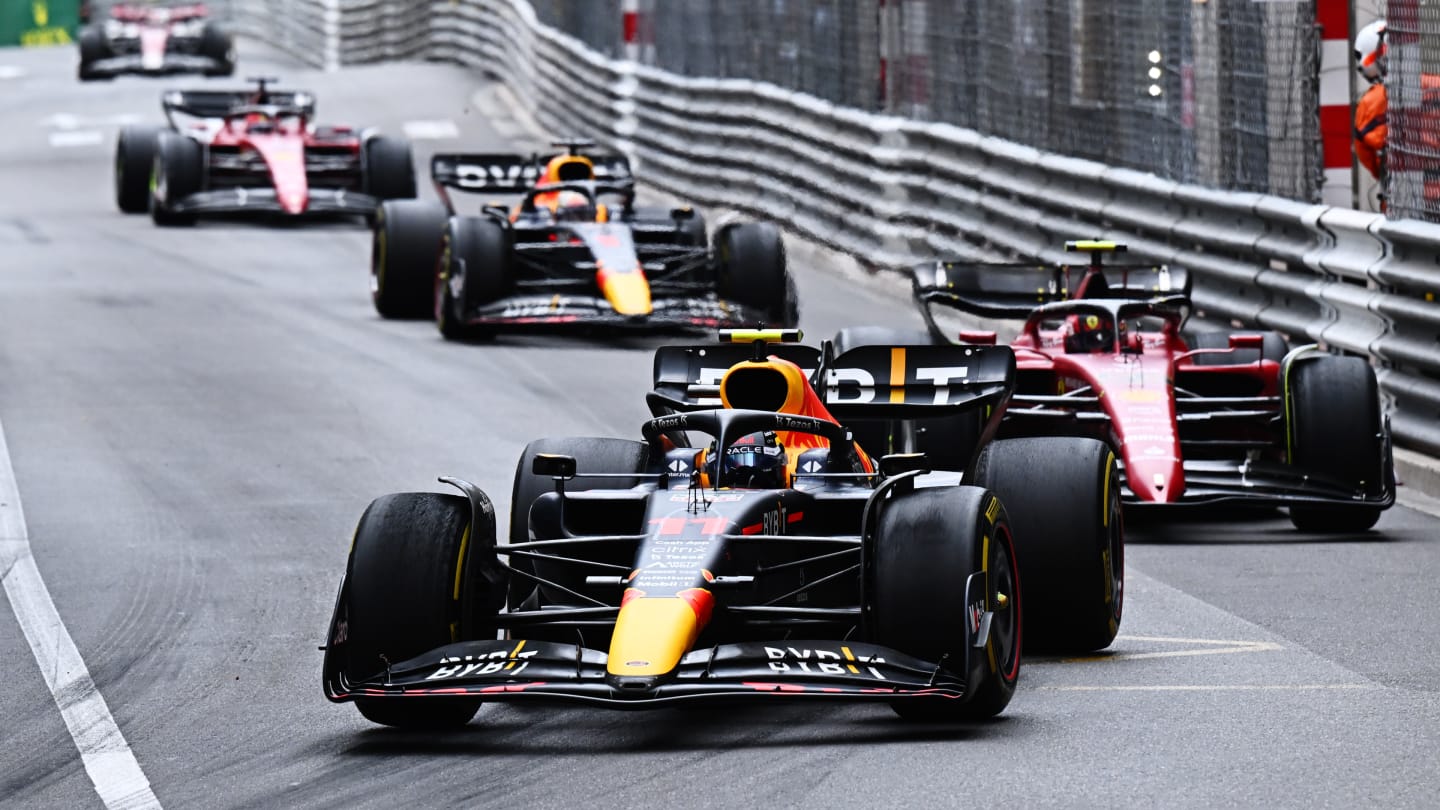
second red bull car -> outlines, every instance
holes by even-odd
[[[376,499],[359,521],[325,645],[324,692],[333,701],[351,701],[373,722],[400,727],[438,727],[466,724],[483,701],[552,701],[626,710],[742,700],[844,700],[886,703],[906,719],[979,721],[1003,711],[1017,686],[1023,633],[1025,649],[1085,651],[1108,647],[1118,631],[1123,601],[1123,541],[1114,456],[1099,441],[1071,438],[990,442],[1014,383],[1014,356],[1007,347],[867,346],[836,356],[830,346],[797,346],[798,331],[731,332],[728,343],[664,347],[655,356],[655,385],[640,439],[572,438],[533,441],[520,456],[511,503],[509,543],[498,544],[493,504],[483,491],[459,479],[445,478],[460,494],[400,493]],[[971,466],[962,474],[930,474],[922,454],[869,455],[845,425],[872,420],[898,422],[939,413],[966,415],[981,427]],[[1064,487],[1036,486],[1032,475],[1065,482]]]
[[[437,154],[430,171],[442,203],[400,201],[383,204],[375,223],[371,273],[371,294],[378,314],[388,318],[434,318],[445,338],[489,338],[502,331],[590,327],[655,330],[765,325],[788,328],[798,321],[798,305],[779,230],[770,224],[736,223],[721,227],[710,241],[703,218],[691,208],[649,208],[635,205],[636,192],[628,161],[622,156],[592,152],[588,140],[559,141],[565,152],[547,155],[481,154]],[[514,206],[484,205],[477,214],[459,213],[450,196],[450,191],[522,195]]]
[[[188,225],[204,214],[261,214],[291,218],[315,215],[373,216],[381,201],[415,197],[416,188],[410,145],[404,140],[372,134],[349,126],[319,126],[314,123],[316,100],[310,92],[270,89],[271,78],[257,78],[254,90],[180,90],[164,92],[161,103],[170,127],[127,126],[120,134],[115,161],[116,205],[125,213],[149,212],[156,225]]]

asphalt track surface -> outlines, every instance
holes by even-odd
[[[572,807],[907,806],[911,807],[1435,806],[1440,789],[1440,520],[1402,505],[1363,537],[1297,534],[1279,513],[1131,526],[1123,635],[1108,653],[1084,660],[1027,660],[1017,696],[1000,720],[979,726],[912,727],[879,706],[758,706],[727,710],[632,713],[491,705],[462,732],[425,736],[379,729],[320,695],[320,644],[355,520],[371,498],[390,491],[437,489],[436,474],[456,474],[482,484],[506,514],[513,463],[526,439],[542,435],[637,435],[654,339],[526,338],[474,346],[444,343],[431,325],[379,321],[367,297],[368,231],[353,223],[286,228],[234,221],[168,231],[114,209],[110,169],[117,115],[159,120],[158,90],[192,82],[129,80],[81,87],[74,79],[73,51],[0,51],[0,367],[0,412],[37,567],[76,646],[163,807],[421,806]],[[416,141],[419,166],[434,148],[503,149],[523,132],[475,74],[442,65],[405,65],[316,75],[248,47],[241,72],[272,71],[318,92],[322,118],[400,132],[405,122],[454,122],[460,138]],[[103,806],[13,614],[0,602],[0,806],[78,808]],[[918,325],[896,286],[844,276],[800,248],[793,252],[807,331],[821,336],[853,321]]]

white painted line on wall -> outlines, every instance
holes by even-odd
[[[150,785],[99,692],[57,610],[33,558],[7,445],[0,425],[0,580],[19,624],[82,759],[85,769],[105,806],[111,810],[133,810],[161,807]]]
[[[77,147],[97,145],[103,143],[104,135],[100,130],[64,130],[50,133],[48,138],[51,146],[58,148]]]
[[[405,135],[412,140],[458,138],[460,134],[458,126],[452,120],[421,120],[405,122],[402,126]]]

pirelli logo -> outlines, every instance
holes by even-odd
[[[989,523],[993,525],[997,519],[1001,509],[1001,504],[998,498],[992,496],[991,500],[985,511],[985,515]]]

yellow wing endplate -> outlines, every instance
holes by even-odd
[[[1128,249],[1125,244],[1110,240],[1073,240],[1065,242],[1065,252],[1124,252]]]

